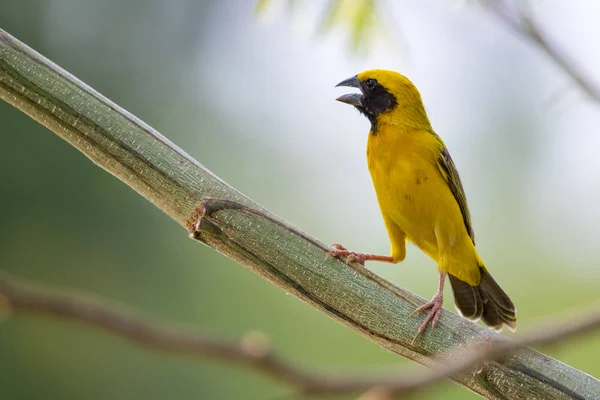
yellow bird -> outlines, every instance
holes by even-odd
[[[437,262],[440,275],[438,290],[431,300],[412,313],[416,313],[429,309],[429,314],[419,328],[415,338],[422,333],[431,321],[433,330],[442,310],[444,282],[447,274],[453,290],[456,307],[464,317],[474,320],[481,318],[486,325],[498,330],[505,324],[512,330],[516,329],[516,310],[512,301],[494,280],[478,254],[465,194],[455,165],[444,143],[431,126],[418,90],[408,78],[396,72],[383,70],[367,70],[336,85],[358,88],[360,92],[340,96],[337,100],[354,106],[369,119],[371,126],[367,148],[368,166],[391,244],[390,256],[353,252],[338,244],[331,245],[330,254],[336,257],[345,256],[351,261],[363,262],[370,260],[398,263],[405,259],[407,241],[412,242]]]

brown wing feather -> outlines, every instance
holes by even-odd
[[[458,204],[468,233],[474,244],[475,242],[475,236],[472,227],[470,213],[467,204],[466,196],[456,167],[446,147],[444,147],[438,159],[438,168],[446,181]]]

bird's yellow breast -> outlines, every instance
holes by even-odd
[[[412,242],[437,261],[441,269],[445,265],[451,266],[460,260],[463,265],[465,258],[473,258],[474,248],[467,233],[459,206],[438,168],[438,159],[444,147],[440,139],[431,131],[404,129],[400,126],[380,125],[375,134],[371,133],[368,140],[367,153],[368,165],[383,216],[405,233],[407,239]],[[391,233],[390,227],[387,226],[391,241],[397,240]]]

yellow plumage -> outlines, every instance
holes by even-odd
[[[379,70],[369,70],[345,81],[339,85],[358,87],[362,93],[340,96],[339,100],[353,105],[370,120],[372,125],[368,140],[367,151],[368,166],[391,243],[390,257],[350,252],[340,246],[333,250],[335,255],[348,255],[362,262],[369,259],[396,262],[404,261],[406,241],[412,242],[437,262],[441,274],[440,291],[426,308],[433,308],[432,314],[425,324],[431,319],[436,322],[441,307],[443,282],[447,273],[450,278],[458,308],[469,318],[481,318],[490,326],[498,328],[504,323],[513,328],[517,325],[514,305],[489,274],[475,248],[475,241],[465,194],[457,172],[449,153],[440,137],[433,131],[418,91],[411,81],[402,75],[391,71]]]

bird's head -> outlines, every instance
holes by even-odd
[[[339,96],[337,100],[354,106],[371,121],[373,134],[377,132],[377,127],[382,124],[404,125],[419,129],[430,129],[430,124],[424,108],[420,94],[412,82],[404,76],[394,71],[380,70],[368,70],[358,74],[339,83],[336,87],[342,86],[358,88],[361,93],[352,93]]]

